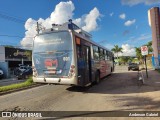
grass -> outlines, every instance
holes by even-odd
[[[156,70],[160,73],[160,69]]]
[[[25,81],[26,82],[21,83],[13,84],[6,86],[4,86],[0,87],[0,92],[3,92],[16,89],[26,87],[32,85],[33,83],[32,77],[30,77],[30,78]]]

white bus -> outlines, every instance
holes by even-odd
[[[57,25],[53,24],[51,29],[46,30],[39,34],[35,37],[33,44],[33,52],[32,56],[33,62],[33,80],[34,82],[45,83],[62,84],[66,84],[80,86],[85,86],[91,83],[97,83],[101,80],[100,79],[110,74],[111,74],[114,69],[114,65],[113,61],[114,57],[113,53],[104,47],[100,45],[99,45],[91,40],[91,35],[88,33],[84,31],[77,26],[71,21],[67,22],[62,25]]]

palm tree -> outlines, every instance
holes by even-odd
[[[143,55],[142,57],[141,50],[141,48],[137,47],[135,47],[136,55],[136,56],[138,59],[138,60],[142,59]]]
[[[152,43],[152,41],[150,41],[145,45],[148,47],[148,51],[149,53],[153,52]]]
[[[136,55],[136,56],[141,63],[143,63],[143,57],[141,53],[141,48],[139,47],[135,47]]]
[[[115,45],[113,46],[115,47],[110,50],[115,53],[116,55],[117,53],[117,60],[118,58],[119,60],[118,55],[119,52],[124,53],[122,51],[123,49],[117,45]]]

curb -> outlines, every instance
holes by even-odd
[[[42,84],[36,83],[34,84],[33,84],[29,86],[24,87],[11,90],[6,91],[4,92],[0,92],[0,96],[8,94],[15,92],[16,92],[29,89],[30,88],[32,88],[42,86],[47,84]]]

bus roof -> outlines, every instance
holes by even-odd
[[[86,39],[88,38],[80,34],[75,31],[74,30],[74,34],[79,37],[87,41],[88,42],[92,43],[93,44],[106,50],[112,52],[110,50],[103,46],[90,39]]]
[[[61,25],[56,24],[52,24],[52,28],[43,30],[42,31],[40,34],[40,35],[43,34],[48,34],[54,32],[67,31],[71,31],[69,30],[73,31],[73,33],[77,36],[78,36],[87,41],[93,44],[106,50],[111,52],[110,50],[99,44],[98,44],[92,40],[92,35],[87,32],[83,30],[75,24],[71,22],[73,21],[71,20],[69,20],[69,22],[67,22]]]

